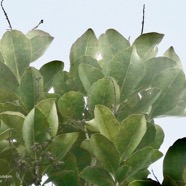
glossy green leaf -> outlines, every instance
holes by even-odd
[[[79,133],[78,132],[74,132],[72,133],[67,133],[59,135],[55,137],[54,138],[50,144],[48,148],[52,153],[53,154],[54,154],[57,159],[58,160],[62,160],[69,151],[74,143],[75,143],[79,135]]]
[[[81,37],[77,39],[75,43],[72,45],[70,53],[70,63],[73,64],[79,57],[84,56],[90,56],[96,59],[98,54],[98,44],[97,39],[92,29],[88,29]]]
[[[21,103],[27,111],[30,111],[35,105],[36,104],[40,94],[43,90],[43,80],[42,76],[38,70],[37,70],[33,67],[29,67],[25,72],[21,79],[19,90],[20,95]]]
[[[164,35],[162,34],[151,32],[153,33],[148,33],[140,35],[134,42],[133,45],[133,47],[136,47],[138,55],[139,55],[143,62],[144,61],[145,61],[153,57],[155,57],[158,51],[157,50],[157,46],[161,41],[162,40]]]
[[[108,66],[108,75],[114,78],[117,82],[121,89],[121,101],[123,101],[128,98],[129,95],[133,92],[135,88],[138,84],[145,74],[144,64],[143,63],[139,57],[135,48],[131,48],[131,47],[118,53],[109,61]]]
[[[31,148],[34,144],[35,143],[40,143],[44,142],[52,137],[49,133],[50,130],[49,125],[49,124],[45,115],[37,108],[33,108],[25,118],[23,125],[22,133],[25,144],[25,146],[28,152],[30,153],[32,152]]]
[[[93,110],[95,106],[95,105],[99,104],[107,106],[107,107],[115,109],[114,107],[118,104],[120,96],[120,90],[118,85],[115,80],[111,77],[107,77],[103,78],[94,83],[90,89],[89,88],[88,95],[88,108],[91,110]]]
[[[183,139],[178,139],[168,150],[165,156],[163,164],[163,174],[166,179],[169,177],[175,181],[179,186],[183,186],[185,185],[184,181],[186,177],[185,171],[186,165],[186,151],[184,147],[185,147],[186,143],[186,138],[181,138]]]
[[[49,46],[53,40],[54,38],[47,33],[43,31],[39,30],[32,30],[30,31],[26,34],[27,39],[28,38],[29,39],[31,47],[31,62],[35,61],[36,60],[44,54],[46,50]]]
[[[157,116],[159,115],[163,115],[167,112],[173,109],[177,104],[181,95],[185,88],[185,76],[183,71],[179,69],[175,68],[171,69],[169,69],[165,70],[153,80],[152,85],[154,87],[156,87],[163,91],[161,93],[161,94],[159,98],[153,105],[153,109],[151,115],[152,118]]]
[[[56,73],[62,70],[63,70],[64,66],[64,63],[60,61],[54,60],[56,61],[52,61],[43,65],[40,69],[40,72],[43,77],[44,91],[47,92],[52,88],[53,79]]]
[[[69,92],[65,94],[59,99],[58,104],[58,108],[61,115],[65,120],[72,119],[81,119],[83,118],[84,106],[84,99],[83,95],[79,92],[69,91],[71,92]]]
[[[5,64],[0,62],[0,88],[7,89],[7,90],[16,94],[17,94],[18,90],[19,83],[18,82],[16,77],[10,69],[11,68],[8,68]]]
[[[29,39],[22,33],[20,31],[14,30],[10,30],[12,31],[6,31],[1,40],[1,51],[4,59],[4,63],[8,66],[17,78],[18,80],[19,81],[24,72],[29,65],[31,61],[31,48]]]
[[[146,168],[150,165],[156,161],[160,158],[161,158],[163,154],[159,151],[150,147],[145,147],[147,148],[141,149],[139,150],[134,153],[125,161],[125,165],[131,167],[131,171],[130,176],[133,175],[134,175],[140,171]]]
[[[113,180],[110,174],[106,171],[100,168],[96,167],[89,167],[91,166],[87,167],[81,171],[80,176],[84,179],[91,183],[96,185],[107,186],[113,186],[115,185]]]
[[[38,103],[36,106],[45,116],[46,117],[49,124],[50,132],[51,135],[54,136],[57,134],[59,122],[58,121],[58,117],[57,110],[55,102],[55,99],[51,98],[52,99],[46,99]]]
[[[130,156],[131,156],[141,141],[146,132],[147,129],[145,117],[142,115],[131,115],[124,120],[123,120],[121,124],[121,128],[119,133],[117,136],[115,144],[117,147],[117,148],[121,154],[121,160],[125,160]]]
[[[126,48],[130,47],[130,45],[129,41],[120,34],[120,33],[113,29],[109,29],[103,34],[99,37],[99,48],[101,56],[103,60],[103,73],[107,75],[108,66],[107,66],[109,61],[119,52],[122,50],[126,49]]]
[[[166,51],[163,55],[164,56],[169,58],[173,60],[177,63],[177,67],[182,69],[182,66],[180,58],[178,56],[175,51],[173,47],[172,46],[167,50]]]
[[[97,160],[100,162],[104,169],[113,174],[115,174],[117,169],[119,165],[120,156],[118,151],[116,149],[113,143],[105,137],[103,135],[99,134],[93,134],[92,136],[91,134],[90,142],[92,150]]]
[[[90,128],[93,124],[93,127],[97,128],[101,134],[108,138],[109,140],[113,142],[115,141],[117,136],[119,133],[120,129],[120,125],[119,123],[114,116],[114,114],[106,107],[102,105],[97,105],[95,106],[94,115],[95,117],[93,122],[86,122],[89,127],[90,125]]]
[[[129,186],[160,186],[160,183],[154,181],[149,179],[150,180],[140,180],[134,181],[129,184]]]
[[[102,72],[97,68],[93,67],[92,65],[84,64],[80,64],[78,70],[80,79],[87,93],[88,91],[92,85],[94,83],[100,79],[102,79],[104,76]]]

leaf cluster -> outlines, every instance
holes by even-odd
[[[157,33],[149,33],[139,36],[132,44],[116,30],[109,29],[97,39],[93,30],[89,29],[71,46],[70,57],[70,72],[64,71],[64,62],[55,60],[45,64],[38,70],[30,64],[43,55],[53,39],[49,34],[40,30],[31,30],[26,35],[16,30],[7,31],[3,36],[0,45],[0,156],[0,175],[11,175],[2,182],[7,185],[40,185],[45,174],[48,178],[42,185],[52,181],[55,185],[78,185],[121,186],[160,185],[157,181],[147,179],[149,172],[148,167],[163,156],[159,150],[164,138],[164,133],[160,126],[154,123],[154,118],[166,116],[185,116],[186,98],[186,84],[185,77],[180,60],[172,46],[161,56],[157,57],[158,50],[157,46],[161,41],[164,35]],[[185,138],[179,140],[170,148],[165,157],[163,174],[164,178],[162,185],[183,186],[186,179],[185,151],[181,148],[185,142]],[[50,92],[53,87],[54,93]]]

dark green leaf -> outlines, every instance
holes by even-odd
[[[160,184],[159,183],[152,180],[136,180],[138,181],[134,181],[129,184],[129,186],[160,186]]]
[[[113,186],[115,185],[114,182],[112,178],[108,172],[100,168],[96,167],[87,167],[81,171],[80,176],[84,179],[93,184],[103,186]]]
[[[181,138],[183,139],[178,139],[168,150],[165,156],[163,164],[163,174],[165,179],[167,179],[169,178],[173,180],[177,183],[178,186],[185,186],[186,172],[185,173],[186,165],[186,149],[184,148],[186,144],[186,138]],[[165,180],[166,182],[169,180]]]
[[[52,61],[48,63],[47,63],[40,68],[40,72],[43,77],[44,89],[45,92],[48,92],[52,87],[53,79],[56,73],[62,70],[63,70],[64,66],[64,63],[60,61],[54,60],[56,61]]]

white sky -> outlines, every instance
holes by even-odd
[[[69,69],[69,54],[70,48],[74,41],[84,33],[88,28],[92,28],[98,36],[110,28],[114,28],[127,38],[130,36],[132,42],[141,33],[142,10],[143,4],[146,4],[145,23],[144,32],[157,32],[165,34],[165,36],[162,42],[159,46],[161,54],[172,45],[181,59],[183,66],[186,72],[186,49],[185,45],[186,37],[186,15],[185,13],[186,1],[182,0],[177,1],[173,0],[102,0],[28,0],[17,0],[13,1],[9,0],[4,0],[4,6],[12,23],[12,27],[25,33],[38,24],[41,19],[44,19],[44,24],[39,28],[49,33],[56,38],[43,57],[33,64],[38,68],[45,63],[55,59],[61,60],[65,62],[65,68]],[[168,147],[177,139],[186,136],[185,118],[164,118],[156,121],[164,129],[165,135],[165,140],[162,146],[161,150],[165,153]],[[152,165],[155,174],[161,182],[162,178],[162,159],[156,163]],[[0,10],[0,37],[5,32],[8,26],[3,13]]]

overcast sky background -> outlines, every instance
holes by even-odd
[[[164,38],[159,47],[159,53],[160,55],[172,45],[179,56],[186,72],[186,48],[185,44],[186,40],[186,15],[185,11],[186,5],[186,1],[182,0],[177,1],[173,0],[101,0],[14,0],[4,0],[3,5],[7,12],[13,28],[21,31],[25,33],[38,24],[41,19],[45,21],[39,28],[51,34],[55,39],[43,57],[33,64],[36,68],[40,68],[44,64],[54,59],[65,61],[65,69],[69,69],[69,54],[70,48],[77,38],[81,36],[88,28],[92,28],[97,36],[103,33],[110,28],[114,28],[127,38],[130,36],[132,43],[140,34],[141,30],[142,12],[143,4],[146,4],[145,17],[145,22],[144,33],[149,32],[156,32],[165,34]],[[156,120],[156,123],[162,127],[165,133],[165,140],[160,150],[165,153],[170,145],[179,138],[186,136],[186,118],[165,118]],[[162,159],[151,166],[160,182],[162,180]],[[0,35],[1,37],[8,27],[6,20],[2,11],[0,11]]]

